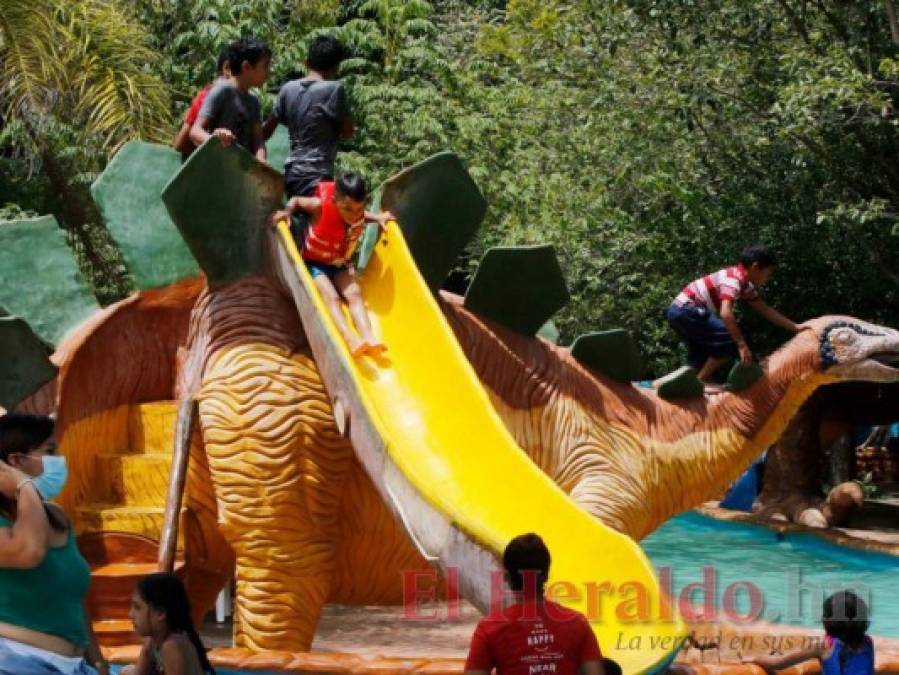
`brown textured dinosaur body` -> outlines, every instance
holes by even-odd
[[[200,427],[192,455],[188,510],[193,514],[184,536],[200,542],[204,555],[189,563],[189,579],[196,603],[208,605],[234,566],[237,583],[236,644],[257,649],[308,649],[323,602],[392,603],[402,599],[401,570],[427,566],[389,512],[334,424],[328,399],[293,309],[276,280],[257,276],[211,290],[196,281],[136,296],[106,311],[60,348],[59,415],[64,445],[75,476],[89,474],[91,429],[102,422],[104,412],[122,405],[176,397],[180,389],[191,389],[199,401]],[[562,348],[485,323],[462,308],[458,297],[443,295],[443,310],[498,412],[524,452],[584,508],[610,526],[639,540],[675,514],[716,496],[779,434],[814,388],[841,378],[890,379],[897,373],[868,358],[876,352],[899,349],[899,333],[853,320],[821,319],[768,360],[765,377],[745,392],[676,403],[663,401],[649,391],[613,382],[582,367]],[[66,506],[76,507],[92,487],[84,478],[66,491]],[[836,351],[836,364],[824,371],[827,349]]]

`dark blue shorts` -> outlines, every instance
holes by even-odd
[[[688,349],[688,364],[698,371],[709,357],[738,357],[739,351],[724,322],[716,315],[709,312],[707,308],[690,305],[681,306],[672,302],[667,311],[667,319],[672,328],[686,344]]]
[[[319,276],[324,276],[333,281],[334,277],[339,273],[347,270],[347,265],[339,266],[307,260],[304,259],[307,268],[313,279]],[[291,221],[290,230],[298,249],[302,252],[307,226],[307,222],[305,214],[294,214]]]
[[[305,260],[305,263],[309,272],[313,279],[319,276],[325,276],[332,281],[336,275],[347,270],[347,266],[339,266]]]
[[[331,175],[313,171],[304,171],[296,166],[286,167],[285,180],[285,185],[288,196],[310,197],[314,196],[318,185],[322,181],[329,181],[334,179]]]

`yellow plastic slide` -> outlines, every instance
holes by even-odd
[[[499,567],[496,557],[512,537],[525,532],[538,532],[553,554],[549,594],[560,603],[589,615],[604,655],[617,660],[626,674],[660,671],[680,645],[686,630],[682,619],[663,596],[651,564],[635,541],[608,528],[580,508],[522,452],[503,424],[417,268],[398,225],[392,222],[360,280],[376,335],[389,347],[385,358],[352,358],[331,319],[284,223],[279,224],[279,267],[294,295],[308,337],[339,417],[345,413],[347,432],[361,461],[424,555],[441,568],[458,567],[463,595],[484,610],[491,604],[491,571]]]

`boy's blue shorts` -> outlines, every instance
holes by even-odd
[[[313,279],[319,276],[324,276],[333,281],[334,277],[338,274],[347,270],[347,266],[339,266],[305,260],[305,263],[309,272]]]
[[[707,308],[693,305],[679,305],[672,302],[667,311],[667,320],[673,329],[688,347],[688,364],[695,369],[699,370],[709,357],[738,357],[739,351],[725,324],[717,315],[710,313]]]

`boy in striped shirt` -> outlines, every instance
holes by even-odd
[[[795,333],[808,328],[795,323],[762,301],[757,290],[767,283],[775,270],[776,258],[766,245],[756,244],[745,249],[741,254],[739,264],[718,271],[691,282],[677,296],[667,310],[667,319],[672,328],[687,345],[689,365],[698,371],[699,380],[709,383],[718,369],[727,361],[737,356],[744,365],[752,363],[753,355],[739,327],[733,311],[735,302],[740,300],[773,324]]]

